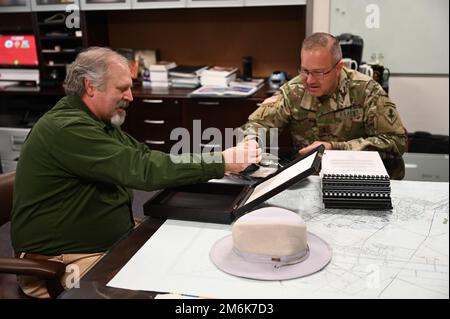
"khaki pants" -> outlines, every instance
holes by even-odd
[[[43,259],[61,262],[66,265],[66,272],[61,279],[61,283],[66,290],[77,286],[78,282],[88,270],[92,268],[106,253],[91,253],[89,254],[63,254],[56,256],[41,256],[44,258],[35,258],[38,259]],[[45,281],[36,277],[30,276],[18,275],[17,277],[19,285],[25,294],[37,298],[51,298],[47,290]],[[27,253],[20,253],[18,258],[27,258]],[[28,258],[33,259],[34,258],[30,257]]]

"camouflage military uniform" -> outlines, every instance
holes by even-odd
[[[247,135],[257,135],[258,128],[282,128],[289,125],[294,145],[297,150],[307,146],[315,141],[326,141],[332,144],[333,149],[344,150],[377,150],[384,161],[392,178],[403,178],[404,172],[404,165],[401,155],[407,150],[407,133],[401,121],[395,105],[390,100],[379,84],[367,76],[349,69],[343,68],[341,72],[338,88],[331,96],[317,98],[311,95],[306,91],[301,78],[297,77],[282,86],[279,93],[266,101],[253,113],[249,117],[249,122],[242,127]],[[388,162],[393,160],[399,163],[393,166]]]

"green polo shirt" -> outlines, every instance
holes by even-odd
[[[122,131],[96,118],[79,97],[70,96],[63,98],[34,125],[23,146],[16,173],[11,228],[12,243],[16,252],[28,252],[50,255],[65,253],[88,253],[105,251],[134,226],[132,215],[132,189],[151,190],[200,182],[223,177],[224,165],[221,152],[214,154],[214,162],[200,155],[186,154],[176,158],[184,163],[177,163],[167,154],[149,149],[146,145],[140,143]]]

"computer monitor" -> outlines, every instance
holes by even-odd
[[[26,34],[10,34],[8,35],[0,34],[0,67],[37,67],[39,63],[38,64],[38,59],[35,36]]]
[[[9,34],[0,34],[0,87],[7,81],[33,82],[34,83],[39,84],[39,65],[35,35],[24,33],[18,34],[7,33]]]

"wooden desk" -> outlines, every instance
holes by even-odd
[[[292,280],[289,285],[297,287],[288,291],[295,298],[306,295],[310,298],[448,298],[448,240],[448,193],[448,183],[401,181],[391,181],[393,203],[394,209],[390,211],[380,211],[324,209],[320,196],[320,177],[313,176],[308,179],[277,195],[267,202],[271,205],[289,209],[300,214],[307,224],[311,232],[318,234],[333,247],[333,258],[330,265],[310,281],[296,283]],[[149,218],[117,243],[104,258],[81,279],[80,288],[75,288],[63,293],[59,298],[153,298],[156,293],[106,287],[106,285],[162,224],[163,220]],[[379,277],[374,286],[370,280],[373,269],[377,270]],[[184,240],[175,240],[169,245],[179,245]],[[192,278],[185,274],[187,280],[195,282],[196,278]],[[183,258],[190,260],[192,256],[187,253]],[[180,291],[175,287],[171,287],[171,291]],[[218,291],[218,297],[223,296],[223,292]],[[252,297],[258,298],[258,290]],[[164,258],[176,258],[168,255]],[[163,276],[158,280],[165,280]]]

